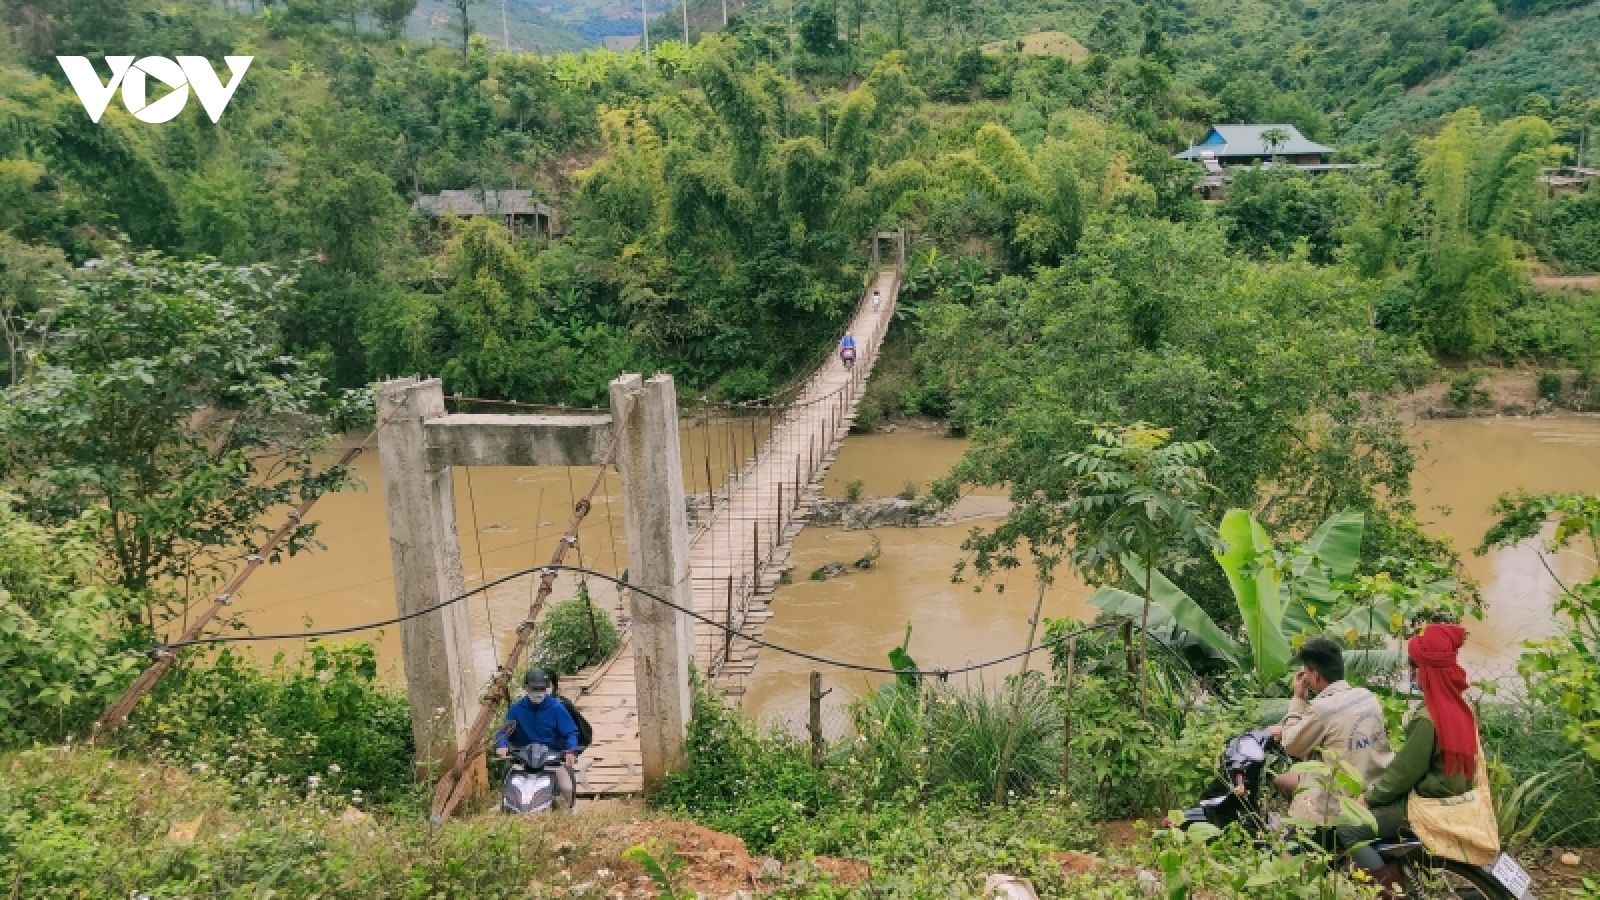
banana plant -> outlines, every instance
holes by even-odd
[[[1370,647],[1400,632],[1412,612],[1455,594],[1455,582],[1426,567],[1427,579],[1416,584],[1384,574],[1357,577],[1365,519],[1361,511],[1340,511],[1323,522],[1304,543],[1280,547],[1247,510],[1233,509],[1226,513],[1217,532],[1225,548],[1213,554],[1228,579],[1243,627],[1245,643],[1216,624],[1196,602],[1159,572],[1150,573],[1151,628],[1183,632],[1228,666],[1253,674],[1262,688],[1284,677],[1294,647],[1313,634],[1331,634],[1343,637],[1350,646],[1367,646],[1357,664],[1377,665],[1392,661],[1393,655]],[[1088,602],[1110,615],[1136,616],[1145,603],[1142,596],[1118,588],[1105,586],[1095,593]],[[1132,582],[1143,586],[1147,575],[1135,559],[1123,562]]]

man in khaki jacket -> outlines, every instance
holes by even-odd
[[[1323,751],[1331,751],[1324,760],[1332,763],[1335,756],[1360,773],[1363,788],[1379,777],[1395,756],[1387,737],[1382,708],[1371,691],[1350,686],[1344,679],[1344,663],[1339,645],[1323,637],[1308,639],[1294,659],[1304,666],[1294,677],[1293,698],[1283,722],[1268,729],[1296,759],[1323,759]],[[1316,825],[1335,825],[1339,811],[1338,798],[1308,778],[1302,788],[1300,775],[1291,773],[1278,777],[1279,790],[1296,792],[1288,815]]]

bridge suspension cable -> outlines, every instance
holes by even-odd
[[[925,669],[903,669],[837,659],[774,643],[720,622],[693,609],[673,602],[649,590],[618,577],[589,567],[554,563],[508,574],[465,593],[407,615],[361,625],[305,632],[258,635],[230,635],[199,638],[180,644],[167,644],[156,647],[155,651],[183,646],[275,640],[305,639],[346,634],[390,625],[438,610],[520,577],[537,574],[549,584],[559,572],[574,572],[611,582],[678,611],[715,629],[771,650],[832,668],[875,674],[944,678],[993,667],[1019,658],[1026,654],[1052,648],[1073,637],[1102,630],[1118,628],[1135,620],[1125,617],[1105,620],[1040,642],[1022,650],[984,661],[947,668]],[[493,695],[496,683],[492,682],[485,698]],[[1150,639],[1165,646],[1164,642],[1147,633]],[[516,664],[508,658],[508,667]]]

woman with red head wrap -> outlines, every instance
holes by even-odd
[[[1341,845],[1351,849],[1351,858],[1381,884],[1389,885],[1398,879],[1398,866],[1384,864],[1378,853],[1369,846],[1357,846],[1379,839],[1393,839],[1406,824],[1407,802],[1411,793],[1427,799],[1458,796],[1472,789],[1478,749],[1478,738],[1475,717],[1464,696],[1469,684],[1456,656],[1467,635],[1458,624],[1430,624],[1407,644],[1413,680],[1422,689],[1423,705],[1406,724],[1404,745],[1381,776],[1370,784],[1362,797],[1378,824],[1377,833],[1363,825],[1340,826],[1336,829]]]

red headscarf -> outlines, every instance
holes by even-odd
[[[1464,642],[1466,633],[1460,626],[1451,624],[1428,624],[1420,634],[1409,641],[1407,649],[1411,661],[1417,668],[1417,676],[1427,711],[1433,723],[1445,775],[1474,775],[1478,744],[1474,714],[1463,696],[1469,685],[1466,674],[1457,661],[1457,652]]]

